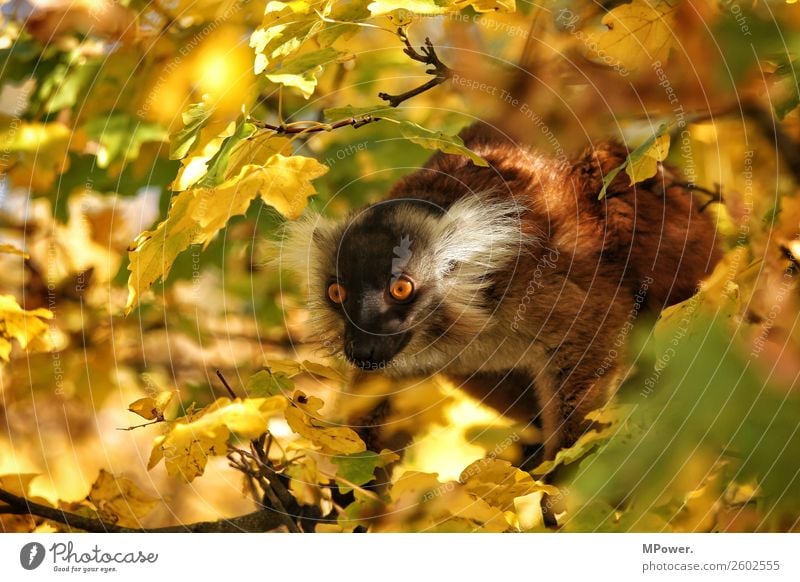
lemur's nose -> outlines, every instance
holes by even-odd
[[[350,329],[346,332],[345,345],[345,355],[351,363],[365,370],[378,370],[389,366],[392,359],[406,344],[411,337],[407,332],[388,334],[376,334],[356,329]]]
[[[352,362],[361,367],[368,367],[373,361],[375,353],[375,343],[368,341],[364,341],[364,337],[357,341],[353,339],[347,342],[346,350],[346,355]]]

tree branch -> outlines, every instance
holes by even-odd
[[[370,123],[381,121],[380,117],[369,115],[361,115],[348,118],[332,123],[325,123],[318,121],[311,120],[301,121],[276,125],[253,119],[250,121],[258,127],[264,129],[268,129],[284,135],[301,134],[332,131],[343,127],[350,126],[357,128],[361,127]]]
[[[378,97],[388,102],[390,106],[396,107],[404,101],[429,90],[439,85],[452,78],[453,71],[439,59],[429,38],[425,38],[425,45],[421,47],[419,52],[411,45],[409,40],[403,29],[399,28],[397,33],[405,45],[404,53],[414,60],[423,63],[432,67],[426,71],[427,74],[434,75],[433,79],[416,88],[401,94],[393,95],[383,92],[379,93]]]
[[[284,524],[283,517],[270,508],[264,508],[248,514],[229,519],[155,528],[133,528],[120,526],[103,521],[98,513],[96,518],[83,516],[37,503],[0,489],[0,500],[9,505],[0,509],[2,513],[24,514],[39,517],[77,529],[89,532],[112,533],[178,533],[183,532],[206,533],[263,532],[274,530]]]

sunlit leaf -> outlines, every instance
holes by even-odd
[[[47,309],[41,308],[28,311],[23,309],[12,295],[0,295],[0,360],[8,361],[12,347],[12,340],[16,339],[22,349],[47,351],[52,348],[48,333],[49,327],[47,321],[53,319],[53,313]]]
[[[167,217],[154,231],[145,231],[136,240],[129,253],[130,261],[129,292],[126,310],[130,311],[138,302],[142,292],[158,280],[166,278],[177,255],[193,244],[207,244],[227,223],[232,216],[244,214],[257,196],[289,218],[298,218],[307,203],[307,198],[316,192],[310,181],[327,172],[327,167],[311,158],[274,154],[262,165],[249,164],[242,167],[238,174],[214,188],[198,188],[178,193],[174,198]]]
[[[620,5],[608,12],[602,21],[607,28],[597,39],[597,53],[616,60],[629,70],[634,70],[648,66],[653,62],[666,59],[675,41],[675,37],[672,30],[676,0],[658,0],[651,2],[644,0],[634,0],[630,3]]]
[[[323,401],[315,397],[308,397],[301,392],[297,392],[293,399],[293,406],[287,409],[285,415],[290,428],[298,434],[306,438],[326,453],[335,454],[351,454],[366,451],[366,446],[356,432],[346,427],[329,427],[320,420],[319,412],[323,405]]]
[[[643,181],[653,176],[657,173],[658,163],[666,158],[669,152],[670,144],[670,135],[666,133],[667,126],[662,124],[662,129],[652,138],[640,147],[630,154],[625,170],[631,180],[631,184]]]
[[[315,90],[317,83],[317,77],[322,71],[324,65],[328,65],[333,62],[339,62],[345,53],[329,48],[325,48],[317,51],[306,53],[298,57],[284,60],[275,66],[266,69],[265,76],[272,82],[299,89],[304,97],[308,98]]]
[[[250,398],[232,401],[227,398],[221,398],[195,414],[170,422],[164,435],[156,439],[148,466],[151,469],[163,459],[168,473],[173,476],[181,476],[187,483],[203,473],[209,457],[227,454],[227,443],[232,433],[242,438],[253,439],[266,432],[269,419],[283,410],[287,402],[283,396],[273,396],[266,398]]]
[[[527,473],[513,466],[509,462],[497,459],[483,459],[475,462],[462,471],[460,479],[467,491],[486,501],[489,505],[500,508],[505,511],[513,508],[514,499],[535,492],[540,491],[555,495],[559,492],[557,487],[537,482]]]
[[[145,493],[130,479],[114,475],[101,469],[99,476],[93,484],[87,500],[95,506],[104,521],[130,527],[137,527],[141,525],[141,519],[152,511],[160,501]]]
[[[274,373],[266,370],[262,370],[250,377],[246,386],[246,394],[250,397],[260,397],[291,394],[294,388],[294,384],[288,376],[282,373]]]
[[[165,410],[174,397],[175,391],[163,391],[152,397],[147,397],[137,400],[130,404],[129,410],[147,420],[153,420],[155,419],[164,420],[164,414]]]
[[[183,127],[179,130],[170,136],[170,159],[181,159],[191,153],[196,143],[200,131],[212,116],[213,111],[206,102],[201,102],[190,106],[182,115]]]

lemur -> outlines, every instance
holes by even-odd
[[[551,460],[559,449],[570,445],[587,429],[586,413],[602,405],[609,396],[608,386],[618,362],[609,356],[637,301],[656,311],[690,297],[720,259],[714,222],[701,208],[701,201],[676,170],[660,163],[656,176],[633,185],[625,172],[618,172],[601,199],[604,178],[627,159],[628,149],[616,142],[601,143],[571,160],[556,159],[513,143],[484,123],[462,131],[463,143],[489,163],[485,168],[460,155],[437,153],[422,168],[399,180],[387,197],[338,221],[311,214],[289,226],[281,261],[305,280],[314,334],[357,367],[399,377],[445,374],[471,395],[515,420],[540,424],[544,438],[543,457]]]

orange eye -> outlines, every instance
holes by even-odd
[[[413,281],[401,275],[392,281],[389,288],[389,293],[394,300],[402,302],[411,299],[415,290]]]
[[[329,298],[332,302],[336,304],[340,304],[344,302],[347,296],[346,290],[344,286],[336,282],[329,285],[327,292]]]

